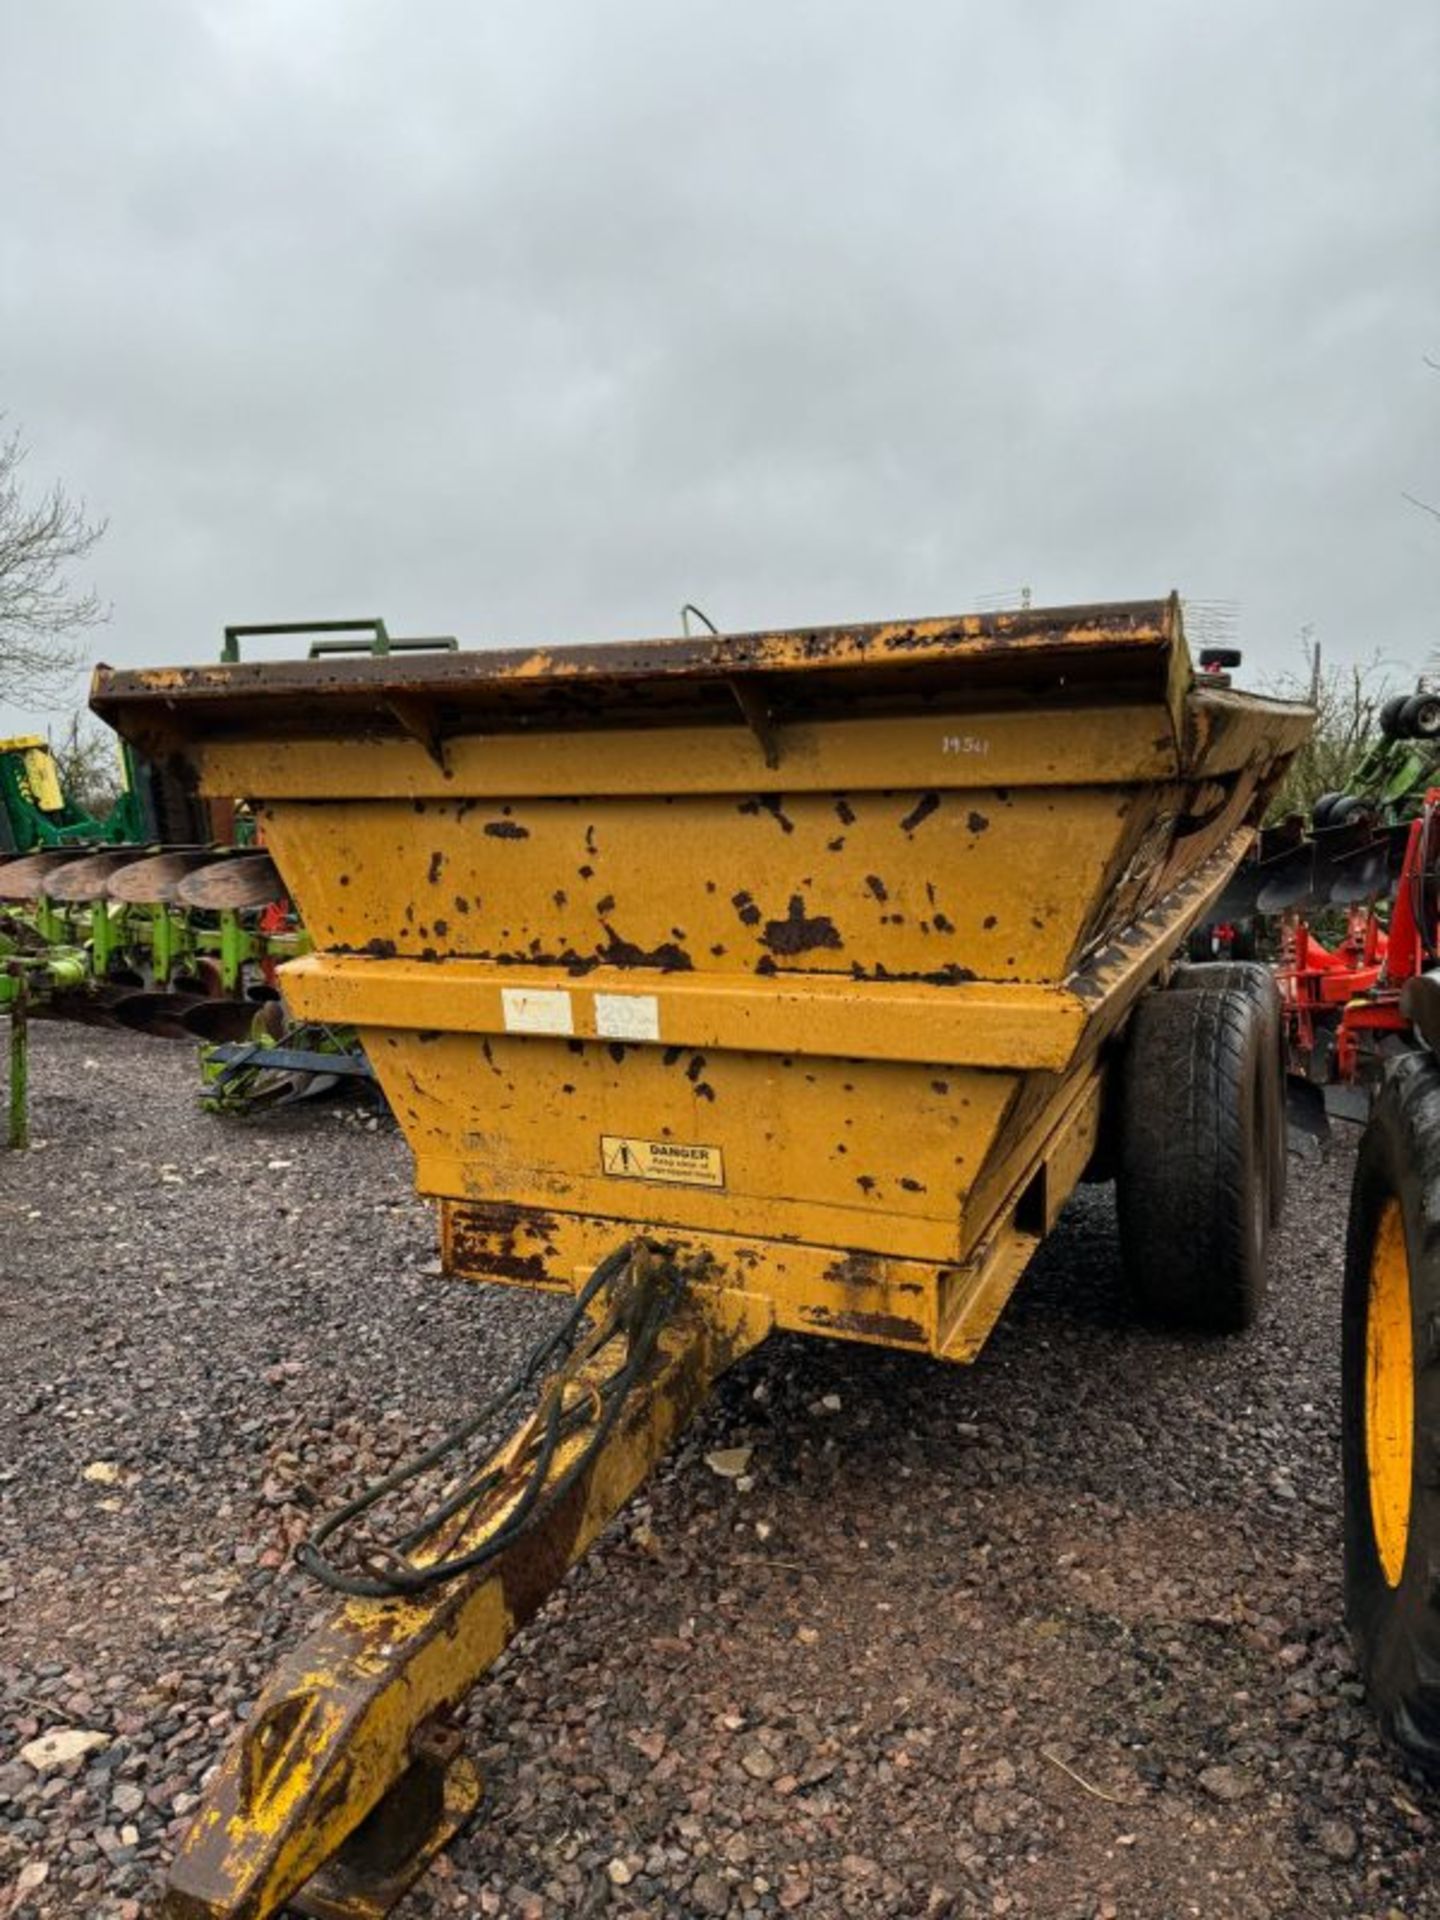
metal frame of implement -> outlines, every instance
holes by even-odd
[[[1310,726],[1308,711],[1196,681],[1171,600],[521,653],[452,653],[97,673],[92,703],[133,745],[212,792],[247,795],[316,949],[284,970],[286,997],[303,1017],[355,1026],[416,1157],[418,1187],[439,1199],[446,1270],[478,1280],[576,1293],[617,1242],[631,1246],[636,1288],[651,1269],[685,1276],[671,1315],[558,1515],[544,1506],[485,1566],[427,1592],[351,1598],[278,1674],[220,1771],[177,1861],[165,1910],[172,1920],[263,1920],[288,1899],[329,1920],[383,1914],[474,1797],[443,1718],[673,1440],[722,1368],[778,1326],[965,1360],[973,1357],[1099,1145],[1111,1071],[1128,1013],[1224,889],[1276,778]],[[411,1562],[482,1543],[525,1500],[503,1467],[534,1456],[533,1420],[500,1450],[490,1497],[454,1530],[414,1542]],[[601,1408],[626,1348],[620,1335],[556,1388],[570,1435],[550,1471],[585,1447],[583,1404]]]

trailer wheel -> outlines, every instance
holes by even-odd
[[[1264,1029],[1265,1045],[1274,1062],[1273,1072],[1264,1078],[1265,1096],[1270,1104],[1265,1123],[1269,1145],[1270,1223],[1277,1226],[1281,1218],[1288,1181],[1286,1058],[1283,1013],[1278,989],[1272,971],[1261,963],[1237,960],[1176,967],[1171,980],[1172,990],[1230,986],[1251,994]]]
[[[1342,1424],[1346,1614],[1367,1692],[1384,1732],[1431,1776],[1440,1777],[1440,1505],[1440,1252],[1440,1067],[1428,1053],[1412,1052],[1388,1070],[1361,1142],[1350,1207],[1342,1323]]]
[[[1256,1320],[1263,1298],[1270,1223],[1268,1079],[1273,1072],[1271,1045],[1251,991],[1226,986],[1144,996],[1131,1019],[1122,1064],[1122,1101],[1117,1196],[1122,1256],[1129,1291],[1141,1310],[1206,1332],[1241,1332]]]
[[[1440,697],[1429,694],[1417,694],[1407,699],[1400,713],[1400,727],[1406,737],[1425,739],[1440,737]]]

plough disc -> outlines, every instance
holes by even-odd
[[[164,1038],[193,1039],[184,1023],[185,1015],[194,1008],[205,1003],[202,995],[170,991],[141,991],[124,995],[115,1003],[113,1011],[116,1021],[129,1030]]]
[[[1243,922],[1255,917],[1355,904],[1387,895],[1403,860],[1408,826],[1381,826],[1368,818],[1315,832],[1312,837],[1296,841],[1288,830],[1261,835],[1257,857],[1237,870],[1214,910],[1214,920]]]
[[[12,903],[21,903],[34,900],[45,890],[44,881],[55,878],[61,868],[78,863],[87,856],[84,848],[55,848],[31,854],[0,866],[0,900]]]
[[[112,901],[127,904],[169,904],[175,902],[180,881],[197,869],[214,862],[217,856],[213,848],[173,850],[130,861],[109,879],[106,897]]]
[[[68,1023],[113,1030],[121,1026],[115,1011],[120,1001],[128,996],[125,989],[105,983],[56,992],[35,1006],[35,1017],[62,1020]]]
[[[285,890],[268,853],[242,855],[213,862],[188,874],[177,886],[176,897],[180,903],[193,908],[216,911],[263,907],[279,898]]]
[[[95,853],[69,862],[45,879],[44,892],[51,901],[68,904],[105,900],[110,879],[122,869],[135,863],[136,851],[133,847]]]
[[[228,997],[216,997],[201,1000],[189,1008],[183,1016],[183,1025],[188,1034],[206,1043],[225,1043],[242,1041],[250,1038],[263,1008],[253,1000]]]

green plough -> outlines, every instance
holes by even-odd
[[[0,743],[0,1010],[10,1016],[9,1137],[12,1146],[25,1142],[29,1020],[40,1016],[201,1042],[205,1106],[234,1113],[331,1089],[341,1075],[367,1071],[352,1036],[309,1033],[287,1049],[275,969],[309,947],[267,853],[253,844],[243,812],[225,824],[239,828],[231,845],[213,845],[210,811],[127,749],[124,794],[103,821],[71,803],[45,741],[29,736]],[[324,1057],[324,1068],[300,1066],[295,1053]],[[241,1067],[229,1055],[237,1044],[246,1056]]]
[[[67,797],[54,755],[43,737],[29,735],[0,741],[0,1009],[11,1017],[10,1132],[24,1138],[28,1017],[59,1018],[202,1042],[203,1106],[231,1114],[287,1102],[374,1079],[352,1030],[312,1026],[286,1030],[275,970],[309,949],[309,941],[243,806],[206,805],[170,771],[121,745],[122,794],[101,818]],[[382,619],[228,626],[221,659],[238,663],[242,637],[304,637],[311,656],[455,651],[455,638],[391,636]]]

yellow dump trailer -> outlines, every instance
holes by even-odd
[[[320,1535],[308,1562],[349,1596],[330,1626],[292,1658],[219,1774],[177,1865],[166,1911],[174,1915],[383,1914],[477,1792],[443,1718],[668,1444],[724,1365],[776,1327],[970,1360],[1082,1173],[1118,1168],[1126,1263],[1142,1301],[1221,1328],[1253,1318],[1281,1170],[1277,1052],[1267,983],[1242,969],[1188,969],[1174,992],[1153,993],[1243,854],[1266,796],[1310,724],[1305,710],[1232,692],[1222,675],[1194,675],[1176,600],[526,652],[454,652],[97,674],[92,704],[138,747],[217,797],[247,797],[316,949],[285,969],[285,995],[300,1016],[356,1025],[415,1156],[419,1188],[439,1200],[445,1267],[464,1278],[580,1295],[585,1310],[521,1429],[398,1543],[342,1566]]]

